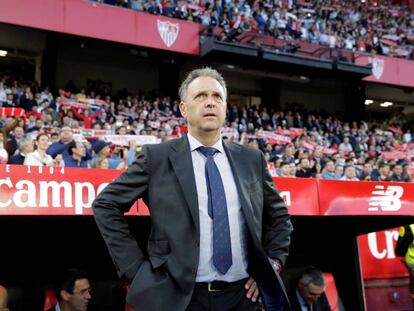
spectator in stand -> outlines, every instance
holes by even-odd
[[[96,168],[96,160],[99,158],[103,158],[108,159],[110,169],[123,169],[125,168],[125,164],[121,159],[111,158],[110,157],[110,147],[112,144],[112,142],[108,142],[101,140],[97,140],[92,143],[93,149],[95,153],[95,155],[92,161],[92,167]]]
[[[307,178],[312,177],[312,169],[310,166],[310,162],[308,158],[301,158],[299,164],[299,169],[297,169],[296,173],[296,177],[300,177]]]
[[[63,160],[64,162],[64,166],[67,167],[87,168],[89,167],[88,162],[83,160],[86,154],[85,145],[84,147],[83,143],[72,140],[67,146],[69,157],[67,157]]]
[[[51,158],[56,158],[57,154],[62,156],[64,160],[70,157],[67,147],[69,143],[73,142],[73,130],[68,126],[64,126],[61,128],[60,135],[60,141],[51,144],[47,150],[47,153],[53,157]],[[89,161],[87,160],[93,159],[92,158],[88,150],[88,146],[87,145],[85,149],[86,151],[85,155],[83,158],[84,161]],[[89,143],[86,144],[89,145]]]
[[[337,180],[338,179],[342,178],[344,171],[344,166],[342,165],[335,165],[335,175],[337,176]]]
[[[356,176],[356,170],[354,166],[352,165],[348,165],[345,167],[344,174],[340,179],[340,180],[349,181],[359,181],[359,180]]]
[[[390,174],[390,165],[384,162],[380,162],[380,163],[377,170],[373,170],[371,177],[371,180],[374,181],[391,181]]]
[[[402,182],[410,182],[410,178],[404,173],[404,169],[402,165],[401,164],[397,164],[393,166],[392,170],[391,181]]]
[[[94,113],[92,115],[89,109],[85,109],[83,114],[77,111],[76,109],[72,108],[73,114],[74,112],[75,117],[83,121],[83,127],[86,129],[91,129],[96,118],[101,114],[102,110],[100,109],[99,109]]]
[[[280,163],[279,172],[279,177],[291,177],[291,170],[290,163],[288,162],[282,162]]]
[[[12,132],[6,144],[6,149],[9,155],[9,158],[14,155],[16,151],[18,148],[18,143],[23,139],[24,133],[24,129],[20,126],[16,126]]]
[[[46,311],[86,311],[88,307],[89,303],[91,299],[91,288],[88,276],[85,272],[78,269],[73,268],[68,270],[63,278],[60,282],[55,289],[55,294],[57,298],[58,302],[56,305],[48,310]]]
[[[0,164],[3,164],[7,162],[8,160],[8,155],[7,151],[3,146],[3,142],[4,138],[3,135],[0,135]]]
[[[345,153],[349,153],[353,151],[353,148],[351,144],[350,143],[349,137],[345,136],[343,139],[343,141],[339,146],[339,151],[341,151]]]
[[[109,162],[108,158],[100,157],[95,160],[95,164],[96,168],[103,169],[108,169],[109,167]]]
[[[327,161],[324,169],[321,175],[321,178],[326,179],[337,180],[338,178],[338,177],[335,173],[335,165],[333,161],[332,160],[328,160],[330,161]]]
[[[8,163],[8,164],[23,165],[26,155],[34,151],[34,143],[32,138],[30,134],[28,136],[19,141],[18,146],[19,146],[18,150],[19,150],[17,154],[9,158]]]
[[[49,135],[42,133],[36,137],[35,146],[35,150],[27,154],[24,161],[24,165],[39,166],[61,166],[61,160],[62,160],[61,156],[57,156],[54,160],[50,155],[46,153],[49,143]]]
[[[370,181],[371,179],[373,169],[372,168],[372,164],[368,162],[366,163],[364,163],[362,172],[359,179],[365,181]]]
[[[291,178],[295,178],[296,176],[296,166],[294,162],[293,162],[289,164],[290,168],[290,176]]]
[[[298,282],[297,286],[288,292],[289,299],[291,304],[291,311],[332,311],[325,293],[325,280],[322,272],[314,267],[307,267],[303,272]]]

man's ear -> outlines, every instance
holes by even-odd
[[[183,117],[186,117],[187,109],[186,105],[182,100],[179,105],[179,108],[181,113]]]
[[[71,294],[69,293],[65,290],[61,290],[60,294],[62,298],[62,300],[66,300],[65,301],[69,300],[69,298]]]

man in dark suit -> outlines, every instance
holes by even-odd
[[[224,78],[216,71],[209,68],[193,70],[183,82],[179,91],[181,99],[180,110],[188,125],[188,135],[162,144],[145,146],[138,158],[119,178],[105,188],[95,200],[93,204],[95,219],[109,250],[119,275],[130,283],[126,301],[136,310],[161,311],[236,310],[241,311],[260,310],[258,299],[259,291],[267,310],[281,310],[288,300],[278,274],[287,258],[292,227],[286,207],[274,185],[262,152],[222,140],[220,132],[225,121],[227,92]],[[146,256],[130,233],[124,214],[138,198],[142,198],[150,210],[152,225]]]
[[[34,143],[32,137],[29,135],[30,136],[26,137],[19,141],[18,146],[19,146],[19,150],[18,154],[15,155],[10,157],[8,161],[8,164],[12,164],[23,165],[25,158],[26,155],[34,150]]]
[[[322,272],[314,267],[307,267],[303,272],[296,286],[292,290],[288,292],[289,299],[291,306],[291,311],[331,311],[331,308],[325,294],[325,280]]]

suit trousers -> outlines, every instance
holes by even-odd
[[[246,297],[247,291],[244,287],[245,283],[244,281],[239,284],[227,289],[216,291],[208,291],[207,288],[200,288],[196,285],[189,305],[185,311],[261,311],[262,309],[260,302],[254,302],[250,299]]]

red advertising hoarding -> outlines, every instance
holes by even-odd
[[[329,216],[346,215],[365,215],[369,216],[386,215],[412,215],[414,207],[412,203],[414,200],[414,183],[408,183],[370,182],[359,181],[351,182],[327,180],[318,180],[320,214]]]
[[[372,233],[358,237],[358,243],[361,262],[361,269],[364,279],[374,279],[402,277],[407,277],[408,274],[407,270],[402,262],[400,257],[396,257],[395,252],[395,245],[398,238],[398,228]]]
[[[117,170],[84,169],[70,168],[36,167],[13,165],[0,165],[0,215],[77,215],[92,214],[91,204],[96,195],[110,182],[122,172]],[[414,187],[414,183],[353,182],[298,178],[275,178],[274,180],[280,194],[285,201],[291,215],[306,216],[315,216],[368,215],[374,216],[381,215],[414,215]],[[138,210],[138,215],[148,215],[148,211],[144,203],[140,201],[129,214],[136,215]]]
[[[95,197],[105,186],[119,175],[120,171],[95,169],[92,171],[79,168],[69,168],[14,165],[0,165],[0,215],[93,215],[91,205]],[[137,205],[133,206],[128,214],[137,215]]]
[[[414,87],[414,81],[413,77],[414,69],[414,61],[400,59],[393,57],[389,57],[374,55],[370,55],[358,54],[355,58],[355,63],[359,65],[365,65],[372,64],[372,73],[373,74],[363,79],[366,81],[393,85],[410,87]]]
[[[153,48],[195,55],[199,55],[199,24],[170,18],[159,15],[152,15],[136,11],[93,2],[78,0],[21,0],[17,1],[11,0],[1,0],[0,5],[0,22],[70,34]]]

